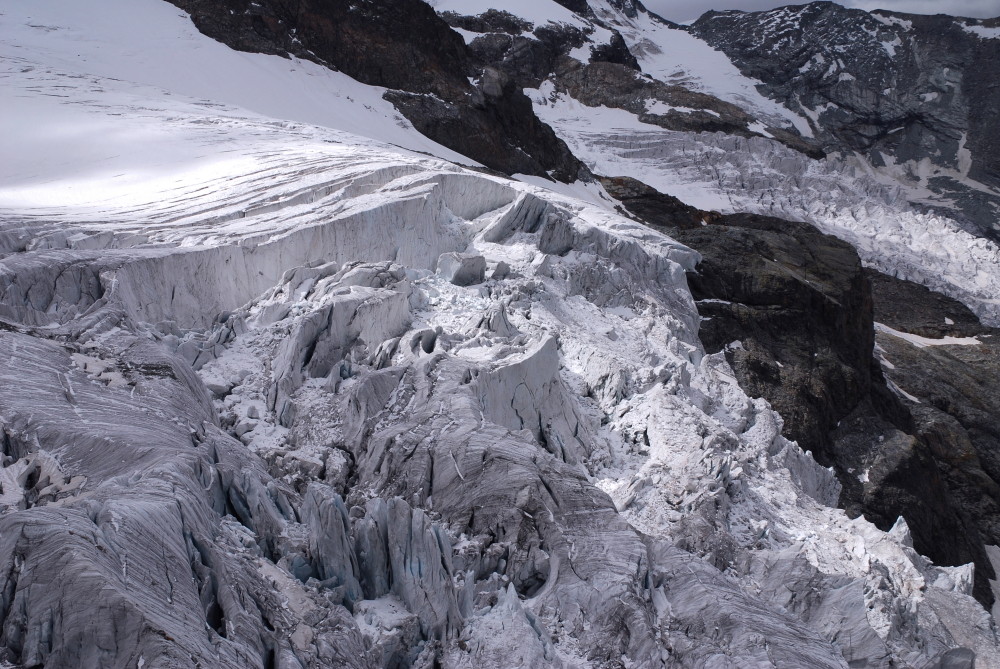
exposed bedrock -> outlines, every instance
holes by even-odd
[[[763,81],[767,94],[809,117],[817,135],[828,150],[865,153],[875,166],[899,165],[923,185],[953,198],[977,234],[997,240],[997,193],[963,186],[967,178],[996,189],[1000,184],[997,144],[998,100],[996,87],[983,83],[996,78],[995,63],[1000,61],[1000,41],[990,38],[996,19],[981,21],[940,15],[930,16],[850,9],[831,2],[817,2],[763,12],[707,12],[689,30],[726,54],[748,76]]]
[[[963,514],[962,520],[969,533],[989,545],[1000,542],[1000,433],[997,418],[1000,412],[1000,330],[982,326],[964,305],[931,292],[920,286],[883,275],[873,274],[875,317],[881,325],[876,334],[876,352],[886,378],[900,391],[901,399],[913,417],[916,433],[928,446],[942,477]]]
[[[613,29],[605,30],[607,42],[601,43],[602,35],[596,34],[597,26],[584,21],[577,25],[549,22],[536,25],[507,13],[489,10],[481,15],[460,15],[451,11],[441,16],[451,25],[480,35],[469,41],[470,53],[481,65],[493,67],[504,72],[517,82],[521,88],[536,88],[552,74],[568,68],[574,69],[586,63],[600,63],[620,65],[629,78],[640,69],[638,63],[627,47],[620,33]]]
[[[914,331],[939,333],[947,313],[962,333],[985,331],[966,307],[923,288],[863,269],[855,251],[847,244],[804,224],[755,215],[725,215],[698,211],[630,179],[603,179],[610,192],[628,210],[700,252],[704,259],[688,278],[702,317],[700,336],[708,351],[724,351],[742,386],[751,396],[764,396],[784,418],[784,434],[812,452],[822,464],[835,466],[843,488],[840,504],[852,514],[862,514],[887,531],[901,515],[911,527],[916,549],[941,564],[960,565],[974,560],[977,566],[976,597],[989,606],[994,598],[989,584],[995,573],[984,547],[997,542],[995,533],[982,532],[999,517],[993,509],[995,484],[973,464],[962,479],[982,502],[969,503],[970,491],[962,492],[944,476],[954,453],[969,439],[921,417],[922,407],[905,407],[887,385],[874,353],[875,337],[871,276],[884,294],[880,308]],[[887,287],[905,284],[914,295],[890,295]],[[989,423],[999,414],[980,409],[981,422]],[[976,375],[989,384],[988,367]],[[993,453],[993,437],[982,452]],[[970,380],[965,394],[976,396]],[[937,319],[938,330],[923,323]],[[934,424],[939,429],[920,428],[921,423]],[[920,375],[916,362],[909,373]]]

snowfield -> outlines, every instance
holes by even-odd
[[[460,158],[419,135],[373,89],[309,63],[232,52],[199,34],[177,10],[157,0],[86,2],[35,0],[5,6],[0,17],[0,362],[0,416],[5,438],[0,546],[4,638],[22,665],[179,667],[320,666],[572,667],[625,666],[925,667],[960,647],[974,649],[980,666],[1000,666],[995,620],[971,597],[972,566],[937,568],[913,550],[904,521],[886,533],[835,508],[840,488],[833,475],[781,435],[781,417],[739,388],[722,354],[706,355],[697,337],[699,317],[684,277],[700,260],[692,250],[610,211],[610,205],[464,169]],[[886,238],[910,249],[918,215],[901,209],[893,235],[838,222],[857,200],[812,201],[831,174],[800,163],[803,197],[780,185],[731,187],[724,163],[675,158],[715,152],[716,138],[588,133],[559,107],[537,99],[538,109],[600,173],[636,175],[666,192],[700,194],[692,203],[809,214],[829,231],[851,231],[874,263]],[[904,265],[945,275],[981,309],[994,275],[971,287],[953,270],[971,261],[950,231]],[[765,140],[751,140],[751,154],[793,161]],[[105,626],[102,611],[121,612]]]
[[[13,2],[0,16],[0,50],[4,87],[0,117],[6,128],[0,179],[6,188],[17,183],[35,183],[42,174],[80,178],[97,168],[104,183],[119,165],[149,172],[171,161],[170,142],[156,143],[156,137],[142,137],[144,125],[136,125],[145,105],[155,100],[158,115],[211,109],[224,117],[226,108],[239,108],[241,117],[251,116],[336,129],[465,164],[472,161],[421,136],[382,96],[383,92],[311,62],[238,52],[201,35],[184,12],[160,0],[103,0],[99,3],[63,1]],[[148,156],[137,152],[136,134],[159,149]],[[62,96],[74,105],[40,105],[37,97]],[[111,107],[114,114],[86,113],[85,107]],[[51,171],[68,149],[80,153],[65,156],[62,170]]]

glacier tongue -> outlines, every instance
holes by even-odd
[[[696,666],[729,658],[777,665],[845,667],[845,662],[922,664],[962,642],[988,658],[995,641],[986,612],[970,634],[955,612],[975,610],[966,575],[932,567],[905,543],[835,509],[838,487],[832,475],[780,436],[780,420],[763,401],[745,397],[720,354],[705,356],[697,339],[698,317],[683,276],[698,260],[696,254],[646,228],[591,206],[525,185],[458,171],[444,164],[359,147],[348,169],[339,166],[340,144],[323,174],[341,185],[329,194],[294,201],[301,183],[271,178],[255,197],[288,206],[259,207],[225,235],[208,235],[218,211],[194,207],[181,222],[163,217],[163,242],[118,250],[116,240],[134,235],[125,211],[105,210],[105,221],[71,224],[72,208],[61,213],[64,226],[107,231],[105,250],[37,249],[3,259],[7,287],[41,299],[6,300],[5,378],[0,397],[9,467],[40,467],[47,477],[25,479],[25,502],[3,517],[9,592],[3,637],[17,660],[52,665],[183,666],[182,657],[212,658],[216,666],[265,666],[269,656],[305,666],[381,666],[438,661],[446,666],[500,665],[509,657],[525,666],[595,666],[624,657],[640,665]],[[488,266],[482,281],[460,287],[435,270],[443,253],[480,255]],[[94,622],[92,605],[127,611],[113,627]],[[100,594],[95,605],[68,581],[77,570]],[[98,625],[99,645],[75,636]],[[68,268],[57,276],[43,270],[57,260]],[[69,538],[74,550],[53,557]]]
[[[463,287],[428,269],[407,270],[392,262],[349,264],[337,272],[289,271],[281,286],[240,312],[249,328],[202,370],[203,378],[233,383],[220,401],[223,424],[239,426],[240,438],[290,484],[316,496],[318,478],[331,487],[348,533],[367,546],[371,509],[390,498],[427,511],[450,559],[448,586],[434,586],[436,601],[391,589],[405,609],[417,615],[425,636],[456,640],[440,649],[446,665],[467,666],[514,656],[525,666],[576,666],[621,653],[641,663],[657,658],[672,666],[693,666],[720,657],[753,658],[778,665],[835,666],[865,660],[929,661],[955,643],[943,622],[956,607],[970,604],[968,577],[937,569],[908,548],[903,524],[897,537],[833,508],[840,490],[832,475],[780,436],[780,420],[762,400],[749,400],[736,385],[722,355],[704,356],[697,341],[697,317],[682,274],[696,256],[652,233],[594,208],[512,185],[508,203],[475,219],[443,221],[491,266],[507,264],[507,276]],[[329,351],[331,336],[337,341],[334,365],[297,362],[300,382],[285,392],[293,420],[268,400],[288,372],[288,350]],[[406,315],[373,305],[374,294],[340,311],[331,308],[363,289],[406,300]],[[516,650],[494,632],[499,619],[534,632]],[[365,622],[370,643],[383,647],[392,624]],[[344,327],[357,321],[382,323],[378,332],[344,334]],[[983,614],[978,642],[988,652],[993,643],[989,617]],[[923,596],[928,585],[947,589],[942,603]],[[382,608],[365,608],[364,621],[381,621]],[[386,585],[363,591],[366,598],[385,596]],[[348,568],[341,584],[365,581]],[[815,591],[809,602],[800,602],[796,592]],[[728,603],[706,607],[706,598]],[[469,208],[449,201],[448,210]],[[457,197],[477,197],[473,188]]]
[[[970,568],[938,569],[912,550],[903,522],[888,534],[835,508],[839,488],[832,474],[781,436],[781,417],[740,390],[722,354],[706,355],[697,338],[699,318],[685,280],[698,255],[656,232],[589,204],[544,189],[476,173],[345,133],[199,104],[107,79],[57,75],[48,65],[32,76],[58,77],[71,104],[30,95],[19,104],[55,135],[72,115],[115,141],[62,134],[67,156],[88,155],[87,179],[59,167],[62,153],[39,145],[30,169],[0,186],[0,375],[0,465],[0,642],[10,663],[55,667],[274,667],[941,666],[946,655],[1000,665],[993,619],[970,597]],[[476,264],[457,286],[442,256]],[[29,92],[32,73],[6,68],[4,78]]]

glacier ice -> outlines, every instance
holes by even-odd
[[[890,171],[875,172],[864,159],[854,156],[833,156],[815,161],[773,140],[761,137],[744,138],[720,133],[691,133],[665,130],[639,122],[637,118],[621,110],[592,110],[544,85],[532,94],[537,114],[555,128],[557,132],[594,173],[635,178],[698,208],[729,213],[746,211],[811,223],[823,232],[842,238],[856,248],[864,263],[883,272],[922,284],[964,302],[988,324],[1000,322],[996,296],[1000,290],[1000,250],[994,242],[972,235],[944,213],[921,206],[927,194],[901,178],[892,177]],[[608,115],[607,127],[594,128],[594,113]]]
[[[179,667],[602,666],[941,666],[974,650],[981,665],[998,664],[995,622],[971,597],[969,568],[937,568],[912,550],[904,522],[888,534],[835,508],[839,487],[833,475],[781,435],[781,417],[740,390],[722,354],[706,355],[697,337],[699,318],[685,279],[698,254],[653,231],[586,202],[328,129],[280,121],[146,91],[144,99],[112,79],[64,78],[70,109],[59,99],[29,98],[37,119],[65,123],[65,113],[116,139],[136,129],[127,155],[117,140],[96,148],[89,137],[65,137],[66,148],[96,150],[110,173],[88,174],[87,187],[56,171],[54,152],[41,156],[19,185],[0,188],[0,376],[0,484],[0,640],[10,662],[50,666]],[[465,285],[437,270],[448,253],[475,260],[475,282]],[[172,150],[146,171],[132,161],[163,144]],[[44,180],[62,196],[38,200]],[[4,81],[31,82],[9,69]]]

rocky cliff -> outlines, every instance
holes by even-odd
[[[986,607],[993,606],[995,570],[987,551],[1000,540],[993,527],[995,478],[975,459],[956,468],[955,459],[971,452],[970,437],[961,428],[950,432],[929,416],[924,400],[900,391],[894,380],[904,374],[919,396],[942,387],[951,399],[943,411],[949,415],[997,416],[992,408],[959,409],[950,403],[965,404],[994,378],[988,339],[954,339],[954,335],[987,335],[990,331],[964,306],[917,285],[863,268],[852,247],[803,223],[747,214],[727,215],[700,211],[628,179],[605,179],[604,184],[628,212],[702,253],[702,261],[688,279],[702,319],[699,335],[708,352],[723,351],[741,385],[750,395],[764,397],[785,418],[784,434],[812,452],[820,463],[834,467],[843,486],[839,503],[853,515],[862,515],[888,531],[900,516],[912,527],[915,548],[942,565],[976,564],[975,594]],[[954,393],[948,383],[923,385],[915,380],[927,366],[905,346],[906,371],[884,358],[884,341],[892,329],[931,336],[921,350],[955,343],[971,345],[979,364],[959,363],[966,390]],[[978,450],[987,460],[993,452],[992,437],[985,436]],[[902,344],[890,338],[895,352]]]

